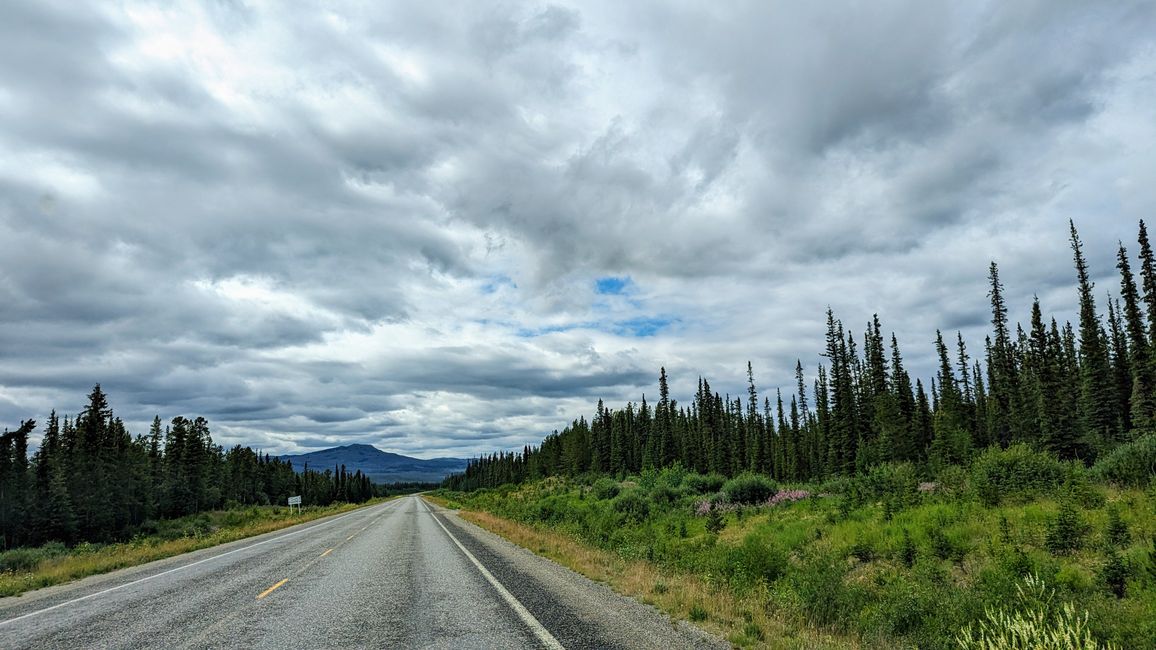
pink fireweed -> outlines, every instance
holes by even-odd
[[[704,517],[710,513],[712,507],[720,513],[727,513],[735,510],[739,507],[723,500],[713,501],[709,499],[705,499],[695,504],[694,515]]]
[[[785,502],[788,503],[810,498],[812,496],[810,492],[805,490],[780,490],[766,501],[767,505],[773,507]]]

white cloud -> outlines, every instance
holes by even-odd
[[[92,12],[44,2],[17,2],[0,28],[0,237],[11,246],[0,266],[0,334],[0,417],[9,422],[78,408],[90,384],[101,381],[119,412],[141,431],[153,415],[207,415],[219,440],[286,452],[358,439],[419,456],[465,455],[536,442],[605,398],[613,406],[654,393],[658,366],[668,367],[675,396],[688,397],[701,373],[719,390],[745,393],[745,361],[753,360],[759,385],[792,387],[795,358],[816,365],[828,305],[857,333],[876,311],[899,338],[914,370],[927,375],[935,328],[960,329],[977,355],[987,328],[986,264],[999,261],[1014,318],[1025,319],[1033,292],[1062,320],[1071,317],[1075,298],[1065,224],[1076,219],[1101,290],[1114,290],[1114,242],[1134,240],[1136,222],[1155,208],[1152,105],[1156,102],[1156,16],[1150,4],[1080,5],[1045,3],[814,5],[652,3],[458,4],[258,3],[127,3]],[[598,295],[594,283],[605,276],[631,279],[625,295]]]

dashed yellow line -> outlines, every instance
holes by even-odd
[[[256,598],[259,600],[264,598],[287,582],[288,582],[288,577],[278,582],[260,594]]]
[[[335,549],[331,548],[322,553],[320,557],[324,557],[330,554],[330,553]]]
[[[346,541],[350,541],[351,540],[355,537],[357,533],[353,533],[355,534],[349,536],[346,540]]]

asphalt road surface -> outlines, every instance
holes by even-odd
[[[408,497],[240,541],[11,598],[0,599],[0,648],[503,648],[599,648],[660,649],[729,647],[684,623],[674,624],[660,613],[503,540],[417,497]]]

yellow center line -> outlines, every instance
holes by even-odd
[[[357,533],[353,533],[355,534],[349,536],[346,540],[346,541],[350,541],[351,540],[355,537]]]
[[[264,598],[287,582],[288,582],[288,577],[278,582],[257,596],[258,601],[259,600]]]
[[[322,553],[320,557],[324,557],[330,554],[330,553],[335,549],[331,548]]]

